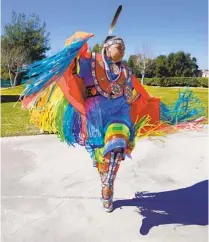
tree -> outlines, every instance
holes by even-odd
[[[128,61],[128,66],[132,71],[135,76],[136,74],[136,77],[139,77],[140,75],[140,71],[137,65],[137,55],[130,55]]]
[[[176,76],[180,76],[184,77],[195,76],[197,73],[198,67],[196,63],[196,58],[191,58],[191,54],[186,53],[182,51],[180,51],[175,54],[175,58],[177,65],[176,72]]]
[[[168,67],[167,62],[167,57],[165,55],[161,55],[157,57],[156,60],[156,77],[168,77],[169,75],[169,71],[167,65]]]
[[[149,59],[148,62],[146,69],[146,77],[148,78],[152,78],[156,76],[156,59]]]
[[[10,80],[9,74],[7,70],[5,69],[6,68],[1,65],[1,80]],[[2,63],[2,59],[1,57],[1,61]]]
[[[170,53],[167,58],[167,65],[169,72],[169,76],[184,77],[188,77],[197,76],[198,74],[198,67],[196,58],[194,57],[191,58],[191,54],[183,52],[184,51],[180,51],[176,53]]]
[[[147,44],[142,44],[140,49],[141,49],[140,51],[133,55],[129,57],[129,65],[133,70],[133,72],[136,76],[141,78],[141,82],[143,85],[145,76],[148,77],[153,77],[155,72],[155,61],[153,57],[153,51],[151,50],[151,46],[150,46],[146,43]]]
[[[170,78],[171,77],[175,77],[176,75],[176,64],[175,55],[173,52],[171,53],[167,56],[167,66]]]
[[[93,46],[92,51],[96,53],[101,53],[102,49],[102,45],[101,45],[98,43],[97,43]]]
[[[30,61],[29,55],[29,51],[23,47],[21,46],[14,46],[10,45],[6,37],[4,37],[1,42],[2,46],[1,51],[2,60],[1,58],[1,64],[5,73],[5,71],[8,73],[10,81],[11,86],[16,85],[17,85],[18,75],[18,69]]]
[[[128,66],[128,62],[125,58],[124,60],[122,60],[123,65]]]
[[[46,32],[46,24],[44,23],[42,24],[38,15],[34,14],[27,17],[24,13],[16,14],[18,13],[12,12],[12,18],[11,23],[7,23],[4,27],[4,33],[1,39],[2,50],[2,54],[9,53],[9,56],[15,55],[15,61],[11,61],[9,64],[12,70],[17,70],[17,60],[24,63],[19,64],[25,64],[36,61],[40,60],[46,57],[46,52],[50,49],[49,42],[49,33]],[[4,66],[1,65],[4,70],[8,68],[8,64],[5,67],[5,63],[8,63],[8,58],[5,56],[1,57],[7,59],[3,61]],[[17,85],[21,78],[16,77],[16,83]],[[15,79],[15,74],[11,73],[12,78]],[[5,40],[6,44],[2,42]],[[28,59],[26,61],[26,55]],[[27,54],[25,53],[27,49]]]
[[[148,56],[145,52],[144,53],[140,53],[136,55],[136,66],[137,70],[139,70],[141,74],[141,82],[143,85],[144,81],[144,78],[146,73],[149,66],[149,65],[153,65],[154,64],[153,60],[149,57]],[[154,70],[153,71],[154,73]]]

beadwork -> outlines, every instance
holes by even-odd
[[[128,100],[131,98],[132,94],[131,77],[131,72],[129,69],[128,77],[126,78],[126,82],[124,87],[122,87],[116,82],[110,84],[110,89],[112,93],[110,94],[104,91],[100,86],[96,76],[96,55],[94,51],[92,54],[91,68],[92,70],[92,75],[94,83],[96,90],[103,96],[112,99],[117,98],[123,95],[123,94],[125,95],[127,100]]]

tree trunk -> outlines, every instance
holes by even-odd
[[[11,71],[9,65],[8,67],[9,74],[10,80],[10,85],[13,86],[13,81]]]
[[[142,77],[141,84],[144,85],[144,76],[146,75],[142,74]]]
[[[14,82],[14,86],[17,86],[19,81],[18,78],[18,72],[16,72],[15,75]]]
[[[141,84],[144,85],[144,83],[145,71],[143,69],[141,72],[142,77]]]

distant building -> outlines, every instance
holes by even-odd
[[[209,71],[207,70],[200,70],[199,72],[199,76],[202,77],[207,77],[208,79],[209,75]]]

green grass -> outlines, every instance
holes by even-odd
[[[12,103],[2,103],[1,106],[1,135],[2,137],[9,136],[16,136],[27,135],[40,134],[40,130],[36,128],[30,124],[29,119],[30,119],[29,112],[26,110],[22,110],[21,108],[21,104],[20,102],[16,103],[10,102]]]
[[[39,130],[30,124],[29,119],[30,119],[28,110],[22,110],[20,101],[18,103],[2,103],[1,106],[2,115],[1,116],[1,137],[8,136],[14,136],[27,135],[40,134]],[[145,86],[145,90],[146,89],[150,95],[158,97],[167,104],[174,102],[178,97],[179,88],[154,87],[149,86]],[[208,88],[192,88],[195,94],[201,101],[206,109],[206,115],[208,118]],[[13,95],[17,95],[21,93],[24,87],[19,86],[14,88],[8,89],[4,89],[2,94],[8,95],[9,94]],[[180,88],[181,91],[185,88]],[[15,108],[14,104],[16,104]]]
[[[169,104],[173,103],[178,97],[179,93],[179,90],[182,91],[186,89],[183,87],[177,88],[161,87],[145,86],[146,91],[147,90],[150,95],[155,96],[160,98],[164,103]],[[199,99],[205,108],[206,114],[207,119],[208,117],[208,88],[190,88]]]
[[[23,92],[24,88],[24,87],[22,84],[21,86],[17,86],[10,88],[1,88],[1,95],[19,95]]]

